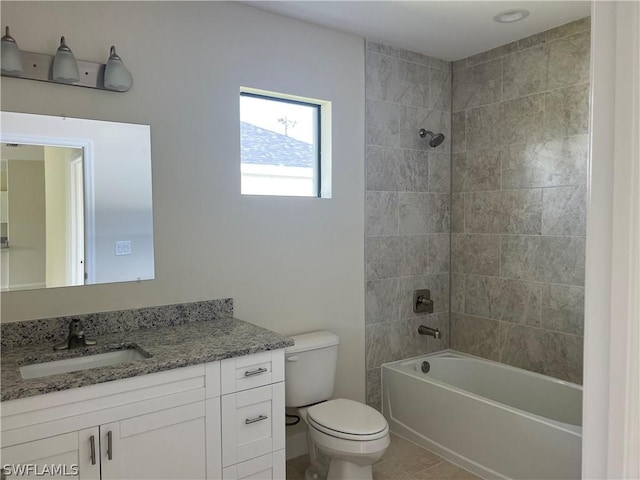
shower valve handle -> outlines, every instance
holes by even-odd
[[[425,289],[414,291],[413,300],[413,309],[414,313],[433,313],[434,309],[434,303],[430,296],[430,290]]]

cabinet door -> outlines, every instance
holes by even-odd
[[[7,480],[14,478],[33,478],[40,477],[63,479],[99,480],[100,476],[98,427],[83,430],[7,447],[1,449],[1,460],[2,466],[7,466],[5,473]]]
[[[156,412],[101,426],[100,431],[102,480],[117,480],[122,479],[135,480],[206,479],[206,444],[205,401],[195,403]]]

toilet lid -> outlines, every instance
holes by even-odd
[[[334,399],[308,408],[308,418],[318,427],[327,433],[346,438],[356,436],[365,439],[377,438],[386,433],[388,426],[386,419],[376,410],[371,407],[355,401],[346,399]]]

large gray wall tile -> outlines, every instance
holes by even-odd
[[[474,150],[491,148],[504,143],[503,120],[503,109],[501,103],[495,103],[487,106],[466,110],[466,118],[465,122],[466,128],[466,146],[467,150]]]
[[[547,90],[547,75],[548,51],[545,45],[539,45],[534,47],[508,55],[504,59],[504,99],[509,100],[535,93],[539,93]]]
[[[499,361],[500,330],[498,321],[491,319],[469,316],[456,313],[451,313],[451,348],[466,353],[478,356],[492,360]]]
[[[398,158],[403,156],[402,150],[375,146],[368,146],[366,152],[366,189],[370,191],[394,191],[398,190]]]
[[[434,68],[430,68],[429,79],[429,96],[430,94],[429,108],[434,110],[451,111],[452,92],[451,77],[451,70],[442,71]]]
[[[399,192],[399,233],[405,235],[431,233],[442,233],[449,232],[449,206],[450,198],[448,194],[430,193],[417,193]]]
[[[429,68],[425,66],[369,51],[366,60],[366,95],[368,99],[381,100],[400,104],[425,106],[429,106]]]
[[[542,190],[517,190],[486,192],[478,192],[465,194],[465,232],[470,233],[494,233],[517,234],[540,234],[542,219]]]
[[[586,185],[575,186],[548,188],[543,189],[543,235],[586,235],[586,215],[587,189]]]
[[[502,105],[501,130],[498,136],[498,141],[500,145],[508,145],[541,140],[542,136],[545,104],[543,94],[538,94],[503,102]]]
[[[418,150],[410,150],[402,149],[398,155],[396,176],[397,176],[396,182],[397,190],[401,191],[416,192],[425,192],[429,191],[430,180],[429,177],[429,157],[433,154]],[[433,175],[438,175],[437,170]]]
[[[398,276],[419,275],[425,274],[429,272],[428,235],[407,235],[399,237],[399,243],[398,250],[399,256],[397,268],[398,268]]]
[[[452,159],[452,192],[466,192],[490,190],[499,190],[501,182],[501,149],[495,147],[494,149],[476,150],[453,154]]]
[[[427,338],[423,335],[419,335],[417,329],[423,319],[419,318],[412,318],[396,322],[382,323],[366,326],[366,342],[367,346],[366,359],[366,367],[368,370],[380,367],[384,363],[390,362],[419,355],[428,351],[429,347]]]
[[[451,155],[448,153],[436,153],[429,153],[429,176],[428,183],[430,192],[441,192],[446,193],[450,192],[451,186]]]
[[[378,237],[368,237],[366,240],[366,278],[369,280],[399,276],[401,252],[401,241],[400,237],[392,236],[382,236]]]
[[[585,237],[542,236],[541,239],[541,246],[540,250],[541,258],[538,264],[536,277],[541,281],[544,282],[583,286],[585,277]]]
[[[501,362],[575,383],[581,383],[582,377],[583,344],[582,337],[544,330],[515,324],[503,323],[501,327],[500,342]]]
[[[404,358],[406,341],[404,337],[400,322],[388,322],[371,325],[367,325],[365,329],[367,350],[366,348],[366,368],[371,369],[378,368],[384,363],[398,360]]]
[[[461,111],[452,113],[452,153],[456,153],[461,152],[466,150],[466,111]]]
[[[548,65],[548,78],[547,85],[549,90],[585,82],[589,82],[590,56],[590,32],[584,32],[578,34],[562,38],[548,43],[549,56]]]
[[[464,201],[465,193],[455,193],[451,195],[451,233],[464,233]]]
[[[366,232],[368,236],[385,235],[398,235],[398,192],[367,192],[365,200],[366,218]]]
[[[454,72],[453,79],[453,111],[468,109],[501,101],[502,99],[502,59],[500,58]]]
[[[386,279],[376,280],[366,282],[365,313],[365,318],[367,324],[395,321],[399,320],[400,282],[399,278],[390,278]]]
[[[465,313],[465,279],[466,275],[457,273],[451,273],[451,312],[461,313]]]
[[[500,275],[500,235],[461,234],[452,234],[452,272],[494,276]]]
[[[589,84],[581,84],[560,89],[545,93],[544,106],[544,138],[548,139],[579,135],[588,133],[589,117]]]
[[[541,237],[537,236],[501,236],[501,273],[503,277],[508,278],[526,280],[536,280],[537,266],[540,260]]]
[[[403,107],[397,104],[379,101],[366,100],[366,134],[367,144],[380,146],[395,147],[399,146],[400,136],[400,118]]]
[[[501,236],[501,261],[502,277],[572,285],[584,285],[585,249],[585,239],[581,237],[571,237],[519,236]]]
[[[541,305],[540,284],[536,283],[492,277],[469,275],[465,276],[465,314],[536,326],[540,326],[540,312]]]
[[[584,287],[578,286],[543,284],[541,292],[542,302],[542,328],[553,330],[579,335],[584,335],[584,305],[585,301],[584,292]]]
[[[551,140],[544,142],[509,146],[502,151],[502,188],[508,189],[517,188],[545,187],[569,185],[586,185],[588,165],[588,135]],[[456,184],[456,179],[454,174],[454,187]]]
[[[366,375],[366,404],[380,411],[381,411],[381,373],[380,368],[368,369]]]
[[[446,272],[450,272],[450,234],[448,233],[434,234],[429,235],[428,271],[431,274]]]
[[[561,38],[578,33],[590,31],[591,17],[587,17],[571,22],[549,30],[545,31],[545,37],[547,42]]]

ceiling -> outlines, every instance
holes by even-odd
[[[289,1],[282,1],[248,1],[242,2],[254,7],[367,38],[373,41],[421,53],[449,61],[461,59],[590,15],[590,1],[452,1]],[[525,8],[531,12],[524,20],[509,24],[496,23],[493,19],[494,14],[513,8]]]

